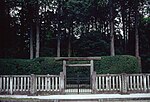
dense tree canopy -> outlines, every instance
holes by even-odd
[[[110,42],[114,43],[114,48],[115,54],[124,54],[135,55],[136,43],[137,37],[139,37],[139,51],[140,56],[146,55],[150,55],[150,39],[149,35],[150,29],[150,19],[149,21],[150,13],[150,8],[148,0],[1,0],[0,3],[0,29],[0,58],[31,58],[42,56],[93,56],[110,55],[111,50],[109,50],[111,46]],[[114,42],[112,40],[112,34]]]

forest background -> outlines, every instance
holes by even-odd
[[[137,57],[141,62],[142,72],[150,72],[149,68],[150,66],[150,0],[0,0],[0,58],[25,59],[32,59],[40,57],[69,57],[84,56],[82,57],[91,56],[103,56],[128,55],[132,55]]]

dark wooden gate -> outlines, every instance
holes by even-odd
[[[67,76],[66,79],[66,86],[65,90],[66,94],[84,94],[91,93],[91,79],[89,74],[88,76],[83,74],[84,73],[78,73],[76,74],[75,74],[71,76]]]
[[[63,61],[63,71],[65,79],[65,91],[66,95],[67,93],[72,94],[83,94],[92,93],[91,77],[94,71],[94,60],[99,60],[102,58],[100,57],[58,57],[54,59],[58,61]],[[74,71],[70,70],[70,72],[69,74],[67,71],[67,70],[71,68],[67,68],[69,67],[79,67],[81,68],[80,69],[81,70]],[[80,62],[84,61],[87,63],[79,63],[80,60]],[[88,73],[89,74],[85,73],[88,69]],[[85,66],[86,67],[88,68],[86,70]],[[85,67],[83,68],[82,69],[81,67]],[[73,62],[73,63],[70,62],[74,61]],[[74,73],[70,74],[72,72]],[[74,62],[77,61],[76,63]],[[76,73],[78,74],[75,74]]]

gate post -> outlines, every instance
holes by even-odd
[[[94,61],[92,59],[90,62],[91,66],[90,67],[90,73],[92,76],[94,69]]]
[[[66,60],[63,60],[63,72],[66,78]]]
[[[61,95],[62,94],[64,94],[64,86],[65,82],[64,73],[62,72],[60,72],[60,81],[59,86]]]
[[[0,94],[2,91],[2,76],[0,74]]]
[[[96,86],[96,72],[93,72],[92,75],[92,82],[91,80],[92,88],[92,93],[96,93],[96,89],[97,91]]]

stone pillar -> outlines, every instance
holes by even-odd
[[[122,75],[122,79],[121,92],[123,94],[127,94],[127,74],[123,73]]]
[[[37,91],[36,85],[37,87],[36,82],[36,76],[33,74],[31,74],[30,83],[30,94],[32,95],[36,95]]]
[[[61,95],[62,94],[64,94],[65,82],[64,73],[62,72],[60,72],[60,81],[59,86]]]
[[[12,96],[13,92],[13,78],[14,77],[10,76],[10,93]]]
[[[92,82],[91,80],[92,88],[92,93],[96,93],[96,89],[97,91],[96,86],[96,72],[93,72],[92,77]]]
[[[147,84],[146,79],[146,75],[144,73],[143,77],[144,85],[144,92],[147,92],[147,87],[146,82]]]

